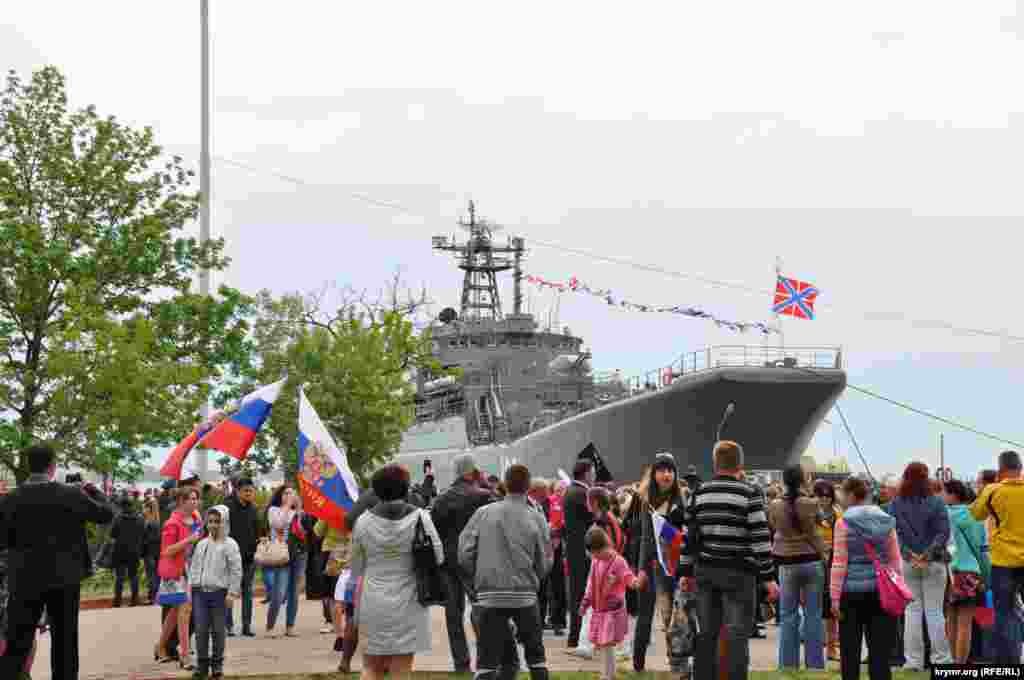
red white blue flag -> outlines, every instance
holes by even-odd
[[[657,558],[667,576],[674,576],[676,566],[679,562],[684,540],[684,534],[681,530],[677,529],[662,515],[655,512],[652,516],[652,522],[655,535],[660,540],[656,540]],[[662,547],[663,542],[666,547]]]
[[[239,460],[244,460],[259,431],[269,416],[273,405],[287,380],[282,380],[260,388],[245,397],[238,410],[216,425],[211,432],[201,439],[202,447],[222,452]]]
[[[193,449],[204,436],[212,429],[209,424],[203,423],[198,426],[171,451],[160,470],[160,475],[175,480],[182,480],[184,462]]]
[[[305,511],[346,534],[345,517],[352,508],[359,495],[358,485],[348,463],[344,451],[339,448],[300,387],[299,394],[298,452],[299,484]]]
[[[815,319],[814,304],[820,291],[812,284],[794,279],[784,277],[778,275],[773,307],[773,313],[811,320]]]

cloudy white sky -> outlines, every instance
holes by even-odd
[[[822,288],[818,320],[785,324],[787,345],[843,346],[851,382],[1012,440],[1024,441],[1018,391],[1024,380],[1024,321],[1018,284],[1023,206],[1019,169],[1024,149],[1024,91],[1017,85],[1024,56],[1024,2],[892,2],[554,3],[260,3],[213,0],[214,230],[227,239],[234,265],[218,279],[246,290],[305,291],[328,282],[377,287],[400,265],[411,283],[425,283],[440,305],[456,305],[460,278],[448,260],[430,251],[430,236],[447,232],[472,197],[483,214],[523,237],[767,291],[753,294],[534,246],[527,269],[547,279],[577,278],[638,303],[695,305],[740,320],[767,320],[776,256],[787,272]],[[3,64],[24,73],[49,62],[66,70],[73,101],[154,129],[167,149],[196,162],[199,136],[199,3],[37,1],[8,7],[0,19]],[[708,344],[759,343],[687,318],[624,313],[587,298],[565,296],[559,320],[588,341],[598,369],[647,370]],[[913,457],[935,464],[941,431],[952,467],[971,472],[987,465],[1002,446],[848,391],[841,403],[874,472],[896,470]],[[823,425],[814,449],[854,455],[847,435]],[[545,314],[554,299],[533,290],[531,308]],[[355,194],[395,203],[401,210],[371,206]],[[1003,338],[950,330],[942,325],[1004,333]]]

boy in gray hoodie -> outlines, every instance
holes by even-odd
[[[207,526],[208,536],[198,543],[193,552],[189,577],[196,628],[197,669],[194,677],[203,680],[223,677],[223,666],[225,646],[225,611],[239,596],[241,588],[242,566],[240,550],[236,542],[226,534],[227,512],[223,506],[217,506],[207,511]],[[212,632],[213,653],[211,658],[209,646]]]

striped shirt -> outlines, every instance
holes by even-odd
[[[681,575],[693,576],[695,562],[705,566],[726,567],[755,573],[763,581],[774,580],[769,527],[762,493],[752,485],[729,476],[719,476],[701,485],[694,493],[692,504],[687,507],[687,526],[696,528],[700,536],[697,549],[689,540],[684,547],[681,563]]]

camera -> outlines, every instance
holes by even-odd
[[[83,477],[81,473],[71,473],[65,476],[65,484],[72,485],[76,484],[81,485],[83,482]]]

